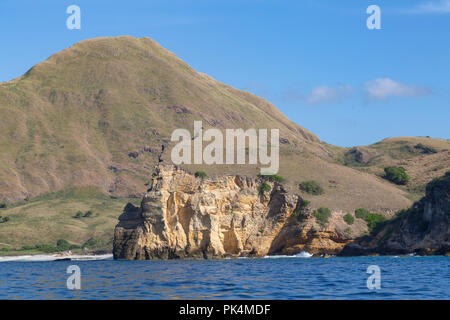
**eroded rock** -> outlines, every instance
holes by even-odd
[[[200,178],[178,167],[161,163],[157,168],[148,193],[144,197],[139,208],[129,204],[125,208],[115,229],[113,254],[116,259],[139,259],[214,258],[245,256],[263,256],[273,254],[294,254],[304,250],[313,253],[337,254],[350,239],[331,225],[324,229],[317,224],[308,209],[302,209],[303,220],[298,219],[298,211],[304,200],[297,195],[287,192],[281,183],[267,182],[271,188],[270,192],[260,193],[259,187],[263,181],[259,178],[253,178],[241,176],[221,176]]]

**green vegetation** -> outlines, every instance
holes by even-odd
[[[371,213],[364,219],[367,223],[367,224],[369,232],[372,232],[377,225],[383,222],[387,221],[386,217],[383,215],[375,213]]]
[[[352,228],[348,227],[344,230],[345,233],[350,234],[351,234],[351,229]]]
[[[309,181],[305,181],[299,184],[299,189],[309,194],[316,195],[320,195],[324,193],[324,192],[323,188],[319,185],[319,183],[313,180]]]
[[[285,181],[286,180],[282,177],[275,174],[273,175],[264,175],[258,174],[257,176],[260,178],[264,179],[266,181],[276,182],[280,182],[280,183]]]
[[[6,223],[0,223],[0,247],[7,247],[8,251],[4,253],[9,255],[22,254],[38,254],[44,252],[57,252],[62,250],[56,246],[58,241],[64,239],[70,243],[70,250],[81,250],[83,244],[90,238],[94,238],[100,241],[97,246],[88,249],[93,252],[111,252],[114,228],[118,221],[118,217],[123,211],[124,206],[129,202],[138,206],[141,200],[137,198],[122,198],[114,200],[107,195],[100,192],[95,188],[86,187],[69,189],[54,193],[43,194],[27,202],[23,201],[9,206],[0,213],[3,217],[7,216],[11,219]],[[92,216],[84,218],[84,215],[90,210]],[[74,219],[79,214],[80,218]]]
[[[360,208],[356,210],[355,211],[355,215],[356,217],[364,220],[367,224],[369,232],[372,232],[375,228],[379,224],[384,222],[387,221],[386,217],[383,215],[376,213],[372,213],[368,210],[364,208]]]
[[[88,210],[84,215],[83,217],[91,217],[93,214],[94,213],[90,210]]]
[[[328,148],[335,152],[334,157],[342,163],[346,160],[346,155],[351,155],[354,161],[348,161],[350,166],[355,168],[360,171],[376,175],[381,177],[385,175],[384,169],[390,167],[403,167],[410,179],[403,179],[407,184],[400,184],[402,190],[408,192],[405,197],[415,202],[423,197],[427,183],[438,177],[443,175],[449,166],[448,159],[448,150],[450,150],[450,140],[421,137],[398,137],[396,138],[389,138],[369,146],[337,150],[333,148]],[[356,161],[354,150],[361,151],[358,154],[360,162]],[[400,207],[405,207],[410,204],[403,203]],[[370,205],[360,205],[368,207]]]
[[[195,177],[203,178],[207,176],[206,172],[202,171],[198,171],[196,172],[195,173]]]
[[[258,190],[260,195],[262,195],[266,192],[269,192],[271,189],[270,185],[265,182],[264,182],[259,186]]]
[[[313,214],[316,218],[316,221],[323,227],[325,227],[328,223],[329,222],[328,219],[331,215],[331,210],[328,208],[322,207],[314,211]]]
[[[298,209],[302,211],[310,204],[310,201],[308,200],[304,200],[300,203],[302,204],[299,204]]]
[[[56,241],[56,246],[49,244],[45,243],[39,244],[33,246],[29,245],[22,246],[19,250],[20,251],[28,251],[35,252],[48,253],[52,253],[66,251],[81,248],[78,246],[70,243],[66,240],[64,239],[60,239]]]
[[[5,223],[9,221],[11,219],[8,217],[4,217],[0,216],[0,223]]]
[[[183,128],[194,120],[204,119],[207,127],[233,122],[237,128],[280,128],[283,136],[289,137],[290,142],[281,144],[280,151],[283,158],[280,171],[289,182],[308,180],[318,180],[326,192],[320,205],[347,210],[359,206],[371,207],[375,198],[383,199],[386,208],[398,208],[409,204],[402,190],[395,190],[385,183],[379,183],[376,177],[367,176],[336,164],[327,154],[326,149],[333,149],[335,154],[345,149],[327,145],[311,133],[290,121],[268,102],[247,92],[234,89],[194,70],[185,63],[150,39],[124,36],[83,41],[51,57],[47,61],[32,68],[22,77],[0,84],[0,118],[2,154],[7,155],[0,171],[2,201],[16,197],[22,193],[24,184],[33,195],[44,191],[46,183],[66,188],[74,183],[70,176],[80,175],[79,185],[98,185],[106,194],[110,187],[105,182],[116,176],[125,190],[139,189],[152,173],[151,169],[158,161],[158,152],[142,152],[137,159],[130,159],[127,155],[129,151],[138,151],[145,146],[156,148],[169,138],[175,128]],[[70,223],[77,227],[99,229],[93,217],[89,219],[71,219]],[[208,170],[208,175],[223,173],[226,166],[199,167],[195,165],[185,167],[192,172],[203,169]],[[256,174],[257,165],[252,168],[248,166],[233,166],[233,174]],[[4,232],[4,238],[26,238],[24,234]],[[330,176],[338,182],[338,188],[331,188],[325,183]],[[106,218],[123,210],[116,211],[102,211],[100,215]],[[41,214],[44,221],[56,214],[55,209],[50,208],[51,215]],[[360,189],[357,206],[351,191]],[[71,218],[77,210],[90,209],[83,206],[72,209]],[[54,241],[61,237],[73,240],[62,233]],[[226,112],[220,112],[221,106],[227,106]],[[433,138],[426,145],[435,146]],[[67,213],[64,207],[60,214],[64,217]],[[397,164],[383,163],[383,167]],[[80,97],[86,97],[80,104]],[[438,150],[444,149],[436,144]],[[297,184],[290,187],[298,188]]]
[[[93,213],[91,210],[86,211],[83,215],[83,212],[79,211],[77,211],[77,212],[73,218],[79,219],[81,218],[85,218],[92,217]]]
[[[311,202],[307,200],[303,200],[302,202],[298,204],[292,215],[292,216],[296,217],[299,222],[304,220],[305,217],[304,212],[310,203]]]
[[[71,245],[68,241],[63,239],[59,239],[57,242],[57,248],[60,250],[64,251],[69,250],[69,249]]]
[[[58,251],[56,247],[49,244],[39,244],[35,246],[35,248],[36,250],[44,253],[52,253]]]
[[[7,208],[7,204],[5,203],[0,203],[0,209],[4,209]]]
[[[349,225],[352,225],[354,222],[354,217],[349,213],[347,213],[343,218],[345,222]]]
[[[366,216],[370,214],[370,211],[364,208],[359,208],[355,210],[355,214],[356,218],[365,219]]]
[[[428,146],[425,145],[421,143],[419,143],[415,145],[414,148],[419,151],[423,154],[432,154],[437,153],[437,150],[435,148]]]
[[[408,183],[410,179],[405,170],[403,167],[387,167],[385,168],[384,169],[385,173],[384,178],[396,184],[400,185],[404,185]]]
[[[88,248],[92,248],[99,245],[101,241],[99,239],[93,238],[89,238],[83,245],[83,247]]]

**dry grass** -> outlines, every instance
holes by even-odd
[[[279,129],[281,138],[288,139],[289,143],[280,145],[280,175],[286,178],[291,189],[312,201],[314,207],[326,206],[336,211],[350,212],[359,207],[364,207],[376,212],[387,213],[410,206],[414,192],[409,189],[402,190],[377,176],[384,166],[406,162],[407,170],[412,177],[411,189],[421,185],[449,168],[448,142],[423,138],[429,143],[442,150],[434,155],[405,157],[397,148],[398,140],[390,139],[368,147],[378,154],[375,160],[367,166],[344,166],[346,149],[329,145],[321,141],[313,134],[289,120],[272,104],[247,92],[236,90],[194,70],[170,52],[148,38],[139,39],[126,36],[86,40],[56,54],[30,69],[24,76],[0,85],[0,201],[14,202],[73,187],[95,187],[103,194],[114,194],[122,197],[139,196],[146,190],[145,182],[150,181],[158,153],[142,152],[137,159],[129,157],[128,153],[146,148],[158,149],[169,140],[173,130],[179,128],[192,129],[194,120],[202,120],[205,128],[256,128]],[[21,245],[45,239],[53,241],[61,237],[79,243],[92,234],[110,235],[125,202],[111,201],[94,196],[83,200],[55,199],[44,199],[7,210],[13,221],[0,227],[0,242],[7,241]],[[256,175],[259,171],[256,166],[186,166],[192,171],[203,170],[210,174],[219,173]],[[306,180],[317,180],[326,192],[320,196],[302,195],[297,184]],[[96,206],[99,216],[88,222],[74,220],[70,217],[78,208],[82,210]],[[413,143],[424,139],[410,138],[398,138]]]
[[[370,161],[367,163],[358,163],[345,155],[350,149],[331,148],[336,158],[347,165],[362,171],[382,177],[384,173],[384,168],[390,166],[397,166],[404,167],[407,173],[411,178],[410,182],[405,186],[398,187],[408,192],[408,198],[415,200],[420,199],[424,194],[426,184],[435,178],[442,176],[450,169],[450,140],[422,137],[398,137],[396,138],[389,138],[372,145],[358,148],[370,154]],[[419,145],[430,148],[436,153],[425,153],[415,147]]]
[[[5,210],[0,210],[0,215],[9,217],[10,221],[0,224],[0,248],[19,249],[25,246],[34,246],[38,244],[50,244],[55,246],[57,240],[64,239],[73,244],[81,245],[90,238],[94,237],[102,242],[100,249],[111,251],[112,247],[113,230],[117,223],[117,219],[126,203],[132,201],[136,206],[140,199],[112,199],[102,194],[94,188],[76,188],[57,193],[42,195],[34,200],[21,202]],[[79,210],[84,213],[89,210],[93,211],[93,216],[84,218],[73,218]]]

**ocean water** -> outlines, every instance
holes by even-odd
[[[87,261],[60,261],[0,262],[0,299],[450,299],[450,257],[395,257],[309,258],[305,255],[297,258],[278,257],[274,258],[211,260],[197,261],[189,260],[167,261],[119,261],[109,260]],[[69,265],[78,265],[81,271],[81,290],[69,290],[65,284],[69,276],[66,272]],[[366,283],[368,277],[367,268],[372,265],[378,265],[381,271],[381,288],[377,290],[368,290]]]

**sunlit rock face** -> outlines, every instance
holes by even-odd
[[[138,259],[218,258],[245,256],[263,256],[273,254],[294,254],[304,250],[314,253],[338,253],[349,239],[342,236],[332,225],[324,230],[317,225],[308,209],[302,209],[303,220],[297,218],[301,206],[304,201],[297,195],[287,192],[282,184],[269,182],[270,191],[260,193],[261,179],[242,176],[221,176],[201,178],[175,166],[160,164],[157,168],[149,190],[143,198],[140,208],[128,204],[119,218],[119,222],[115,229],[114,244],[114,258],[119,259]]]

